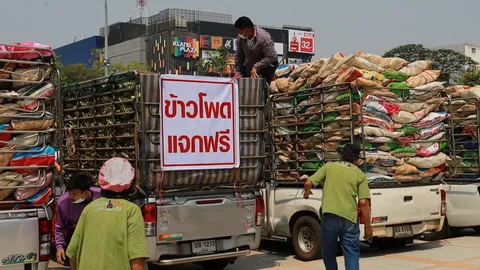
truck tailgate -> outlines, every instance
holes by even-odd
[[[157,206],[157,230],[157,242],[183,241],[207,239],[236,236],[255,233],[255,211],[256,203],[254,193],[249,197],[238,198],[234,194],[196,196],[171,199],[165,199],[164,206]]]
[[[397,187],[383,188],[371,188],[371,195],[372,227],[376,224],[389,225],[411,223],[432,220],[441,219],[441,198],[440,185],[425,185],[423,186]]]
[[[31,211],[25,210],[19,210],[15,211],[0,211],[0,237],[2,244],[0,248],[0,266],[6,266],[18,264],[38,262],[39,256],[39,236],[38,219],[36,216],[36,210]]]

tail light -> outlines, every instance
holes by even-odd
[[[50,257],[51,238],[52,222],[49,220],[45,218],[41,218],[38,222],[39,232],[39,261],[43,262],[44,261],[49,261]]]
[[[255,222],[256,226],[262,226],[264,217],[265,215],[265,206],[264,201],[262,196],[256,196],[256,207]]]
[[[446,214],[447,209],[446,200],[446,194],[445,190],[442,189],[441,192],[441,216],[445,216]]]
[[[152,236],[156,236],[156,231],[157,211],[157,207],[155,203],[147,203],[142,209],[142,214],[144,219],[145,227],[145,233],[147,237]]]

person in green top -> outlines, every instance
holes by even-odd
[[[370,192],[365,174],[355,165],[359,159],[360,153],[360,146],[348,143],[340,153],[342,157],[342,161],[336,162],[330,162],[326,164],[310,177],[306,176],[301,177],[305,180],[304,189],[304,198],[307,199],[313,194],[311,190],[313,186],[323,185],[323,192],[321,212],[321,240],[322,254],[325,266],[327,270],[334,270],[338,269],[336,257],[337,242],[339,238],[344,253],[345,263],[345,268],[351,270],[359,269],[360,241],[360,233],[357,206],[360,206],[361,213],[365,220],[365,232],[364,239],[371,241],[372,237],[372,231],[370,221]]]
[[[72,238],[67,249],[67,255],[70,259],[71,268],[83,270],[131,270],[147,270],[146,260],[149,256],[146,240],[144,222],[140,208],[126,199],[132,191],[132,185],[135,170],[127,160],[120,158],[114,158],[105,162],[99,174],[99,181],[102,197],[92,202],[83,210]]]

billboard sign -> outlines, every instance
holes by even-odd
[[[314,54],[315,53],[314,46],[315,36],[314,32],[303,31],[297,30],[293,30],[289,29],[288,32],[289,30],[288,40],[289,52],[298,53]]]

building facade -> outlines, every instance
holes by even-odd
[[[93,36],[88,38],[74,42],[58,48],[54,50],[55,54],[60,57],[62,64],[67,65],[81,63],[91,67],[93,63],[92,58],[92,50],[99,48],[104,46],[104,38],[100,36]]]
[[[165,74],[196,74],[196,66],[200,59],[206,60],[216,53],[218,49],[225,48],[231,55],[228,65],[234,67],[234,57],[236,50],[237,34],[233,24],[232,16],[228,14],[206,12],[182,9],[166,9],[152,16],[127,22],[117,23],[109,26],[109,40],[108,57],[111,63],[136,61],[150,65],[153,71]],[[271,34],[276,50],[279,56],[279,63],[301,63],[310,61],[314,54],[314,32],[310,27],[284,26],[282,27],[262,27]],[[105,31],[101,27],[99,36],[104,36]]]

